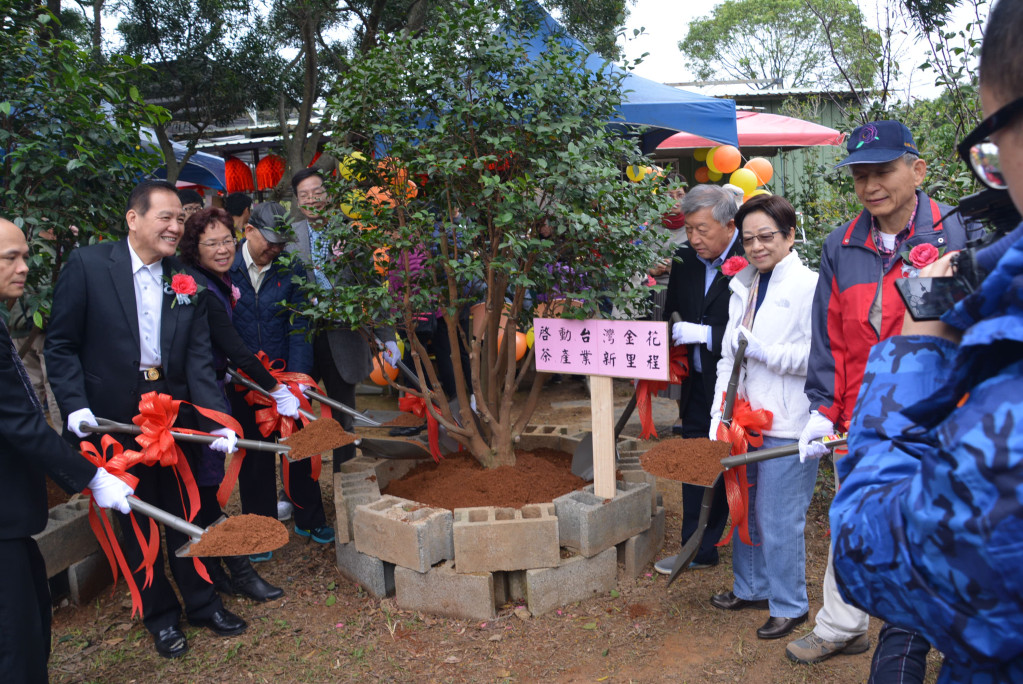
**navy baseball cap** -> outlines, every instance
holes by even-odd
[[[856,128],[847,141],[848,156],[833,168],[840,168],[848,165],[866,163],[886,163],[901,157],[908,152],[919,157],[919,152],[909,129],[902,122],[885,120],[871,122]]]

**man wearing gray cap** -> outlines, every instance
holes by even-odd
[[[943,219],[952,209],[936,202],[919,189],[924,180],[927,168],[907,127],[898,121],[873,121],[855,129],[847,141],[848,156],[835,167],[848,169],[853,178],[855,192],[864,209],[851,221],[831,233],[824,241],[812,315],[812,338],[805,391],[810,400],[811,416],[799,439],[800,459],[822,457],[828,450],[813,439],[847,430],[871,347],[901,331],[906,308],[895,287],[895,280],[915,273],[917,265],[909,253],[923,244],[920,255],[963,249],[968,231],[958,216]],[[787,645],[787,657],[799,663],[816,663],[838,654],[858,654],[868,650],[868,615],[843,601],[836,587],[830,550],[823,588],[823,606],[817,615],[814,632]],[[872,666],[875,677],[879,668],[912,677],[914,667],[921,666],[930,646],[919,635],[887,625],[882,630]]]
[[[312,347],[307,338],[308,324],[303,318],[290,316],[280,303],[285,300],[296,309],[307,305],[300,285],[307,277],[306,270],[297,259],[286,265],[279,258],[291,238],[286,209],[278,203],[266,202],[254,206],[230,275],[240,294],[233,313],[234,325],[251,351],[264,351],[271,361],[283,360],[286,371],[311,374],[313,365]],[[295,533],[325,544],[334,540],[334,529],[327,526],[318,482],[312,478],[312,458],[289,464],[289,494],[294,504]],[[277,518],[276,465],[273,458],[251,457],[244,460],[239,476],[239,490],[243,512]],[[244,400],[245,392],[231,391],[232,416],[239,420],[247,437],[259,435],[253,407]],[[270,560],[272,553],[264,553],[249,558],[254,561]]]

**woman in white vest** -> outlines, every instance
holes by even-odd
[[[730,283],[729,320],[724,336],[723,353],[718,367],[716,397],[723,396],[730,376],[739,333],[748,339],[738,396],[747,400],[753,410],[769,410],[774,418],[769,429],[764,430],[763,449],[797,440],[809,416],[809,403],[804,391],[811,336],[811,309],[818,275],[802,264],[793,248],[796,216],[792,205],[780,196],[758,195],[742,205],[734,218],[749,264],[733,276]],[[805,584],[804,522],[816,481],[817,467],[811,458],[803,464],[796,454],[748,465],[749,499],[748,521],[752,546],[742,542],[737,533],[733,538],[733,590],[711,597],[711,603],[722,610],[769,609],[769,619],[757,632],[759,639],[783,638],[808,619],[808,602]],[[710,437],[714,440],[721,415],[721,403],[715,403]]]

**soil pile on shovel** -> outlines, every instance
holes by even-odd
[[[323,417],[310,422],[304,427],[286,438],[283,443],[291,447],[287,455],[289,460],[294,461],[308,458],[354,442],[358,438],[355,434],[346,432],[342,426],[335,420]]]
[[[280,548],[288,543],[288,529],[278,521],[269,517],[251,514],[244,514],[228,518],[222,522],[211,527],[206,531],[198,542],[192,544],[189,555],[203,557],[247,555],[267,552]]]
[[[418,427],[424,425],[427,419],[408,413],[402,413],[392,419],[382,424],[382,427]]]
[[[658,477],[708,487],[713,485],[716,478],[723,470],[721,460],[729,455],[731,445],[727,442],[715,441],[704,438],[673,438],[657,443],[641,456],[641,462],[645,471]]]

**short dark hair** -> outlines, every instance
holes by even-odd
[[[147,180],[137,184],[130,194],[128,199],[125,213],[133,210],[141,214],[146,214],[150,207],[150,198],[153,193],[159,191],[164,191],[173,193],[177,198],[177,188],[172,184],[164,180]]]
[[[763,212],[774,221],[782,235],[787,238],[794,232],[796,221],[796,213],[790,202],[779,195],[758,195],[744,202],[736,213],[734,218],[737,229],[741,232],[743,220],[752,212]]]
[[[231,215],[222,208],[211,207],[197,212],[190,216],[185,223],[184,230],[179,245],[180,259],[187,264],[195,267],[199,266],[199,241],[203,233],[214,223],[222,223],[234,236],[233,221]]]
[[[294,193],[297,195],[298,191],[298,185],[303,181],[314,176],[324,180],[318,169],[314,168],[306,168],[300,170],[293,175],[291,179],[291,185]]]
[[[246,194],[241,192],[236,192],[227,196],[224,201],[224,207],[231,216],[240,217],[252,204],[252,198]]]
[[[204,203],[202,196],[194,189],[179,189],[177,193],[182,205],[197,203],[201,205]]]
[[[980,51],[980,81],[983,86],[993,90],[1007,101],[1011,101],[1023,95],[1023,63],[1019,57],[1023,52],[1023,4],[1017,0],[997,0],[990,11]]]

